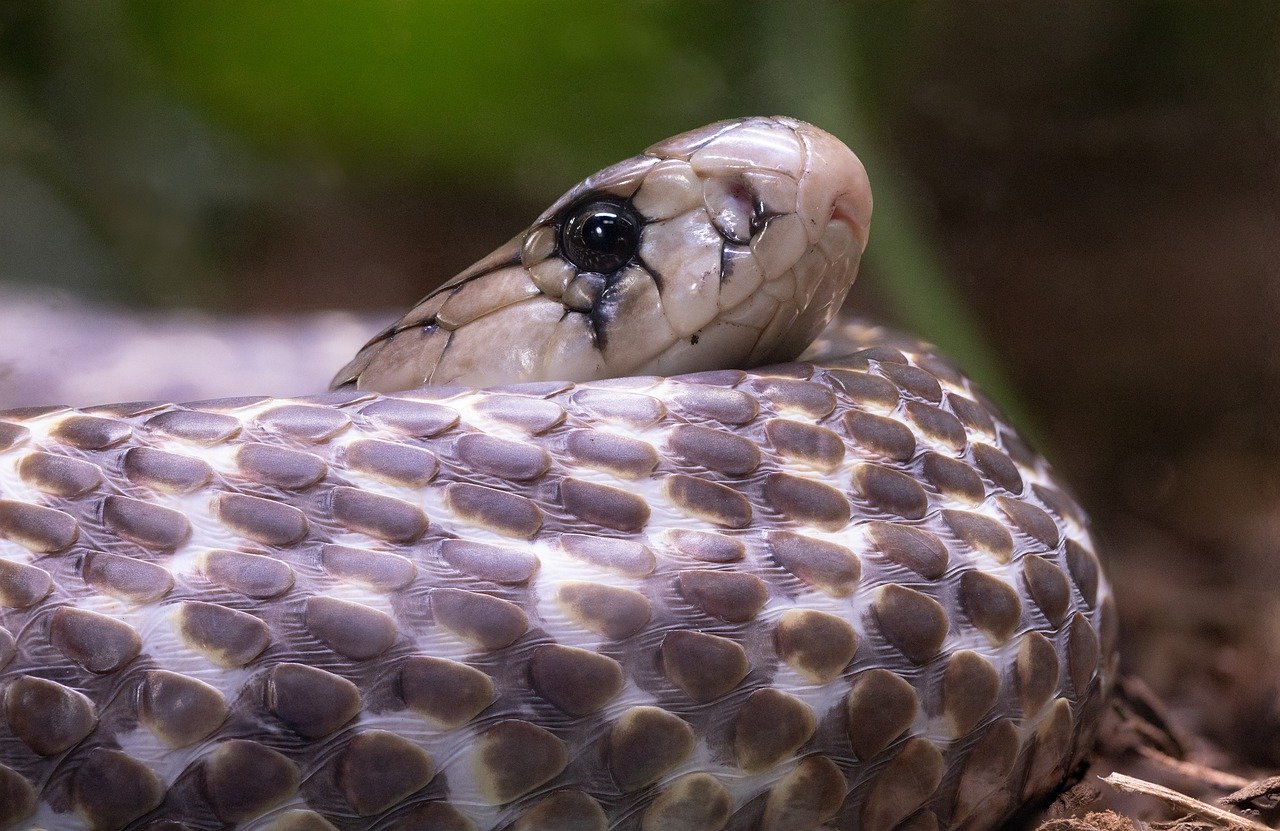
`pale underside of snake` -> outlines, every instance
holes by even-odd
[[[867,240],[872,200],[862,164],[832,135],[787,117],[723,122],[667,140],[578,184],[522,234],[435,292],[373,341],[335,379],[336,391],[312,397],[0,412],[0,828],[510,831],[986,830],[1051,794],[1087,751],[1115,671],[1115,608],[1081,509],[975,385],[926,345],[857,324],[833,323],[806,361],[794,361],[841,307]]]

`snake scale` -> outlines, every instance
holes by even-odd
[[[829,133],[785,117],[723,122],[673,138],[583,181],[510,243],[442,287],[366,346],[323,395],[25,410],[0,412],[0,828],[474,831],[759,831],[988,829],[1051,794],[1088,749],[1115,671],[1116,612],[1081,509],[975,385],[926,344],[834,318],[866,245],[872,198],[861,163]],[[807,360],[795,359],[826,328]]]

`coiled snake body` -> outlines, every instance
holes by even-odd
[[[855,324],[833,323],[810,361],[792,362],[840,307],[866,240],[871,201],[861,164],[838,140],[804,123],[780,117],[721,123],[668,140],[583,182],[516,239],[443,287],[371,343],[322,396],[0,412],[0,829],[277,829],[772,831],[988,828],[1050,793],[1088,749],[1114,670],[1115,611],[1081,511],[972,383],[927,346]]]

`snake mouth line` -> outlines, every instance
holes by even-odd
[[[858,218],[854,209],[848,202],[849,198],[843,197],[836,201],[832,211],[831,220],[844,223],[851,230],[858,245],[860,253],[865,250],[869,239],[869,229],[864,221]]]

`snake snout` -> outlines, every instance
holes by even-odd
[[[850,227],[860,250],[867,245],[872,209],[871,188],[865,168],[859,158],[842,142],[832,134],[806,123],[799,123],[797,133],[805,142],[808,163],[801,182],[801,199],[799,209],[814,229],[829,220],[842,221]]]
[[[837,313],[856,277],[861,255],[867,244],[872,210],[871,190],[865,168],[854,152],[832,134],[804,122],[793,122],[795,133],[804,147],[804,166],[798,180],[796,214],[805,233],[808,247],[792,268],[796,285],[794,301],[797,311],[795,318],[761,343],[751,357],[752,364],[792,360],[804,351]]]
[[[653,145],[642,154],[602,170],[570,189],[521,235],[436,290],[398,322],[369,343],[334,383],[387,392],[431,384],[482,386],[540,380],[581,381],[633,374],[669,375],[727,366],[747,367],[795,358],[834,316],[853,281],[870,226],[871,198],[865,170],[853,152],[831,134],[796,119],[754,117],[712,124]]]

